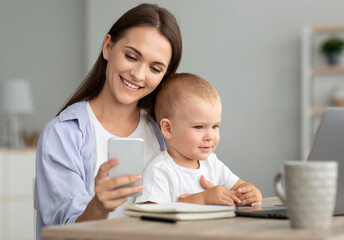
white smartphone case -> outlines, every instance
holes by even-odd
[[[121,138],[111,137],[108,142],[108,159],[119,158],[119,164],[111,169],[110,168],[109,174],[109,178],[111,178],[129,175],[136,174],[142,174],[143,168],[143,146],[144,140],[140,138]],[[142,185],[142,178],[140,181],[133,184],[121,186],[120,188],[137,185]],[[140,196],[141,192],[133,194],[129,196],[135,197]]]

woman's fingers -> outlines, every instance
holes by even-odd
[[[142,191],[143,187],[144,186],[141,185],[137,186],[125,187],[114,190],[101,192],[97,195],[100,201],[105,203],[105,202],[117,200],[125,198],[130,195],[138,192]]]
[[[99,190],[99,186],[96,186],[96,197],[103,207],[105,209],[108,211],[112,211],[116,209],[119,206],[128,200],[128,196],[135,193],[142,191],[143,187],[142,185],[138,185],[140,186],[135,186],[119,188],[114,190],[113,188],[103,191]]]
[[[127,176],[123,176],[110,179],[99,184],[96,183],[95,190],[96,192],[109,191],[110,191],[121,186],[122,186],[134,183],[139,181],[142,177],[142,175],[129,175]]]
[[[102,164],[99,169],[97,174],[96,179],[100,179],[103,178],[108,177],[108,173],[110,169],[117,165],[119,162],[119,160],[117,159],[111,159],[107,161]]]
[[[119,188],[113,191],[109,191],[110,193],[110,199],[113,199],[125,197],[132,194],[142,191],[143,187],[142,185],[137,185],[139,186],[135,186]]]
[[[108,174],[109,170],[114,167],[116,167],[120,160],[116,159],[110,159],[102,164],[99,169],[97,175],[95,179],[95,191],[98,192],[106,191],[114,189],[121,186],[130,184],[139,181],[142,177],[142,175],[132,175],[117,177],[109,179]]]
[[[109,189],[113,189],[121,186],[131,184],[139,181],[142,177],[142,175],[126,175],[128,176],[123,176],[110,179],[109,182]]]
[[[127,196],[142,191],[143,187],[142,185],[126,187],[122,187],[139,181],[142,179],[142,175],[132,175],[117,177],[109,179],[108,174],[109,170],[114,167],[119,163],[119,159],[110,159],[101,165],[98,171],[97,175],[95,179],[95,197],[97,205],[102,209],[104,209],[107,211],[112,211],[122,204],[128,200]]]

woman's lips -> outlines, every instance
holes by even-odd
[[[137,90],[141,88],[141,87],[130,82],[121,77],[120,77],[122,82],[123,82],[126,87],[132,90]]]

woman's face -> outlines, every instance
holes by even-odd
[[[107,35],[104,40],[103,53],[104,58],[107,60],[106,77],[105,85],[102,91],[110,98],[121,104],[136,104],[139,100],[153,91],[161,81],[167,70],[172,54],[172,48],[170,43],[167,38],[162,35],[154,28],[141,26],[133,28],[127,30],[123,37],[114,44],[111,41],[111,36]]]

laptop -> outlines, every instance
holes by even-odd
[[[284,219],[288,218],[287,215],[286,209],[284,205],[267,205],[269,206],[251,207],[236,207],[235,214],[236,212],[236,216],[247,217],[268,218]]]
[[[319,127],[315,136],[313,146],[308,157],[308,161],[319,161],[334,160],[338,162],[338,178],[337,189],[336,204],[334,212],[334,216],[340,215],[344,215],[344,108],[337,108],[331,107],[326,109],[322,117]],[[281,205],[277,205],[273,206],[264,206],[260,208],[252,207],[236,207],[236,216],[254,217],[275,218],[287,218],[285,206]]]

